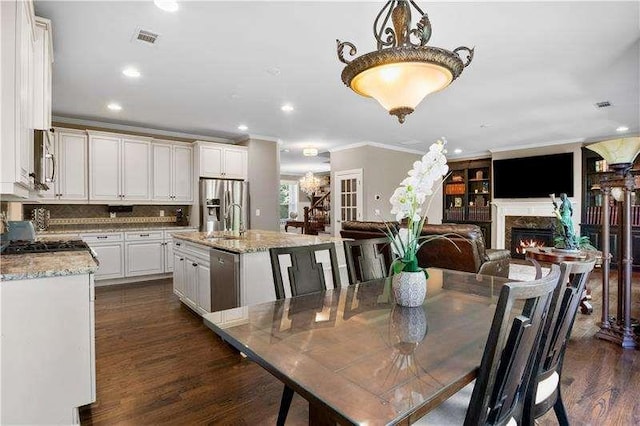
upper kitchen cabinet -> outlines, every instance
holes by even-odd
[[[204,142],[198,142],[199,164],[199,176],[209,178],[237,179],[246,180],[248,172],[248,151],[246,147],[235,146],[222,144],[216,144]]]
[[[94,132],[89,132],[89,201],[141,202],[151,200],[151,143],[149,138],[129,137],[131,136]]]
[[[42,200],[54,202],[59,201],[69,201],[88,202],[88,139],[86,131],[71,129],[56,128],[54,135],[54,155],[52,159],[46,159],[44,168],[47,184],[50,189],[42,194]]]
[[[193,149],[191,145],[174,143],[167,141],[154,141],[152,145],[153,168],[152,191],[152,201],[157,202],[184,204],[192,203],[193,199],[192,183],[193,181]]]
[[[33,91],[34,95],[33,114],[33,124],[35,129],[50,130],[51,126],[52,78],[53,48],[52,47],[52,25],[50,20],[38,17],[35,17],[35,24],[34,65],[34,82]]]
[[[34,127],[33,118],[34,96],[34,54],[36,35],[36,25],[32,1],[0,1],[0,37],[2,44],[0,51],[0,61],[2,65],[1,83],[0,132],[0,193],[5,197],[27,198],[32,185],[29,174],[33,172],[33,133]]]

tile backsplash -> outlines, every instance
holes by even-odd
[[[49,210],[50,214],[49,227],[77,225],[102,224],[163,223],[172,223],[176,222],[176,209],[181,208],[184,216],[188,218],[190,206],[162,205],[139,205],[133,206],[131,212],[118,212],[114,218],[110,216],[108,205],[82,205],[60,204],[23,204],[23,212],[25,219],[30,219],[33,210],[37,208],[43,208]],[[164,216],[160,216],[160,210],[164,211]]]

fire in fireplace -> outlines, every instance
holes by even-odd
[[[511,254],[512,258],[516,258],[523,259],[526,248],[533,247],[548,247],[553,246],[553,233],[552,229],[524,228],[511,228]]]

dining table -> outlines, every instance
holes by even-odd
[[[419,307],[403,307],[396,304],[393,297],[390,278],[369,281],[310,294],[207,314],[203,320],[209,328],[241,353],[265,369],[309,402],[309,425],[361,424],[372,425],[409,424],[423,416],[475,379],[480,363],[502,285],[510,280],[504,278],[429,267],[425,302]]]

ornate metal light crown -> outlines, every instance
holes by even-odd
[[[348,55],[356,56],[357,50],[353,43],[336,40],[338,59],[347,65],[342,72],[342,81],[358,94],[376,99],[393,115],[398,117],[400,124],[404,122],[406,115],[410,114],[426,95],[445,88],[462,73],[463,69],[471,63],[475,50],[460,46],[452,51],[426,45],[431,36],[432,28],[428,17],[413,0],[389,0],[383,7],[374,21],[374,35],[377,42],[377,50],[365,54],[350,61],[344,58],[345,48],[349,48]],[[412,6],[421,16],[415,28],[411,28],[411,10]],[[467,54],[464,63],[458,53],[466,51]]]

